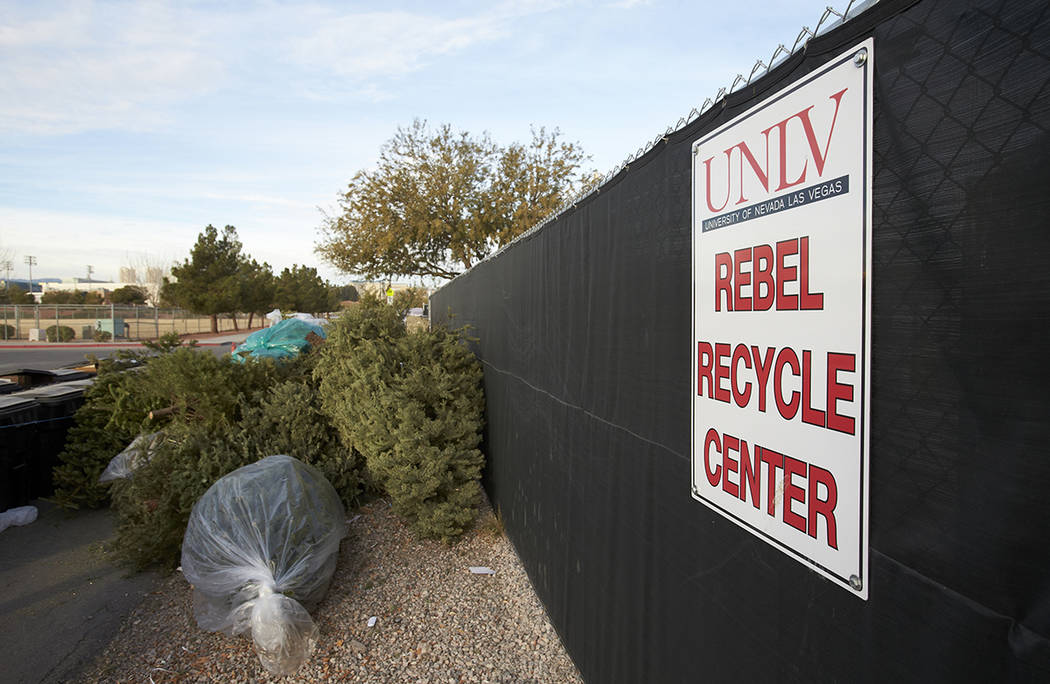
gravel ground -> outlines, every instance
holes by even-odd
[[[381,499],[361,509],[340,549],[340,558],[328,596],[312,613],[321,633],[316,652],[297,674],[283,681],[327,682],[582,682],[535,594],[517,556],[486,505],[474,529],[454,545],[418,540]],[[179,572],[174,574],[140,604],[123,624],[119,634],[84,673],[81,682],[281,682],[262,668],[248,637],[205,632],[197,627],[193,616],[191,588]],[[487,566],[496,572],[492,575],[471,574],[469,566]],[[377,618],[374,628],[366,626],[373,615]]]

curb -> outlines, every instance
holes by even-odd
[[[84,349],[88,350],[92,349],[115,348],[131,348],[144,346],[139,342],[120,343],[114,344],[69,344],[57,343],[35,344],[7,344],[0,342],[0,350],[7,349]],[[230,342],[198,342],[196,346],[229,346]]]

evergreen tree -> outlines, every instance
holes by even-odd
[[[239,275],[240,287],[240,308],[249,314],[248,328],[251,327],[255,314],[264,315],[274,308],[276,292],[276,282],[270,266],[266,261],[259,265],[254,259],[246,260],[242,263]]]
[[[450,540],[465,531],[476,514],[483,457],[478,448],[483,420],[483,400],[480,365],[458,334],[438,329],[407,333],[395,310],[369,298],[332,324],[315,373],[321,380],[322,404],[346,444],[363,455],[370,475],[388,492],[396,512],[410,522],[419,535]]]
[[[127,285],[113,291],[110,296],[110,301],[115,304],[126,304],[141,305],[146,303],[148,294],[145,288],[133,285]]]
[[[54,501],[63,507],[70,509],[101,507],[109,502],[108,486],[98,483],[98,478],[111,459],[128,445],[138,432],[111,425],[115,397],[122,393],[117,387],[129,379],[129,375],[120,372],[120,365],[108,363],[101,366],[95,382],[85,393],[85,402],[75,414],[74,423],[67,434],[65,447],[59,456],[60,463],[53,470],[53,480],[55,488]]]
[[[285,268],[277,279],[276,284],[275,305],[283,311],[295,312],[322,313],[332,311],[337,307],[337,303],[327,284],[319,276],[315,268],[296,265],[290,269]]]
[[[276,385],[255,397],[251,404],[243,409],[240,440],[252,461],[276,454],[288,455],[319,468],[333,486],[348,509],[357,505],[361,487],[361,465],[359,456],[343,445],[330,421],[321,409],[321,399],[313,383],[299,380],[291,380]]]
[[[4,288],[0,289],[0,304],[22,305],[35,304],[34,298],[25,290],[16,285],[8,283]]]
[[[218,315],[226,313],[232,313],[237,310],[242,290],[238,279],[244,260],[241,253],[242,246],[234,227],[226,225],[221,236],[211,224],[199,235],[188,259],[171,269],[176,281],[164,281],[162,297],[189,311],[210,316],[212,333],[218,333]]]

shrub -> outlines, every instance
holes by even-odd
[[[231,375],[216,373],[232,381],[232,387],[255,389],[250,394],[239,390],[240,401],[235,410],[227,405],[223,409],[231,412],[207,418],[199,408],[181,413],[162,430],[163,437],[148,463],[140,467],[131,478],[115,482],[112,489],[113,504],[118,516],[118,530],[114,545],[117,555],[138,568],[154,565],[170,568],[177,564],[183,536],[194,503],[216,480],[235,469],[274,454],[287,454],[319,467],[346,503],[356,505],[360,487],[360,469],[358,461],[339,441],[326,417],[320,411],[316,390],[309,383],[309,375],[293,372],[286,379],[270,382],[277,367],[271,363],[239,365],[221,362],[237,370]],[[252,375],[252,366],[264,373]],[[145,376],[150,367],[135,376]]]
[[[278,365],[268,360],[250,364],[233,364],[228,357],[220,358],[208,351],[182,347],[152,359],[114,392],[114,414],[111,423],[134,434],[144,431],[154,431],[172,422],[187,422],[209,429],[225,425],[236,425],[241,418],[240,409],[244,399],[282,380],[297,376],[303,377],[303,371],[294,364]],[[160,410],[166,413],[160,418],[149,420],[148,413]]]
[[[289,454],[321,468],[347,504],[355,504],[360,490],[360,459],[342,445],[323,411],[313,379],[315,362],[309,354],[280,364],[264,359],[240,365],[206,351],[180,346],[177,336],[164,336],[140,352],[117,352],[112,360],[101,361],[98,379],[87,395],[55,472],[56,502],[68,508],[102,505],[110,497],[119,522],[114,548],[120,558],[139,568],[155,565],[175,567],[191,508],[207,488],[222,476],[243,465],[277,453]],[[138,468],[130,478],[99,486],[96,479],[111,459],[139,434],[161,430],[162,438],[155,444],[149,461]]]
[[[390,426],[386,430],[393,438],[390,448],[376,453],[369,466],[374,475],[383,482],[397,512],[411,521],[420,535],[448,540],[463,533],[475,517],[480,492],[479,485],[484,458],[478,448],[483,421],[484,404],[481,365],[456,333],[439,328],[431,331],[417,331],[399,340],[398,351],[404,364],[391,386],[392,391],[373,407],[373,420],[377,423],[385,416]]]
[[[75,338],[75,332],[71,327],[65,326],[58,326],[52,325],[46,329],[46,339],[50,342],[67,342]]]
[[[242,403],[278,380],[299,377],[304,382],[309,379],[311,367],[288,364],[280,368],[271,363],[251,364],[250,368],[229,363],[208,352],[180,346],[177,336],[164,336],[156,342],[146,344],[147,351],[118,351],[112,358],[100,361],[96,382],[85,394],[85,404],[78,410],[53,475],[56,488],[54,500],[65,508],[95,507],[106,504],[109,498],[107,486],[98,484],[97,479],[110,460],[142,432],[153,432],[171,423],[190,423],[213,431],[222,426],[236,426],[241,417]],[[150,420],[150,410],[171,408],[171,413]],[[135,372],[123,372],[136,367]]]
[[[139,468],[132,477],[114,482],[112,489],[113,506],[117,513],[117,530],[114,549],[119,558],[139,569],[155,565],[171,570],[177,565],[182,541],[192,506],[218,478],[252,461],[227,426],[206,426],[173,421],[164,431],[164,438],[157,442],[149,462]]]
[[[15,339],[15,329],[12,325],[2,324],[0,327],[0,339]]]
[[[331,418],[345,444],[352,449],[365,439],[361,432],[365,429],[366,407],[371,397],[394,372],[397,361],[394,346],[395,341],[406,334],[403,323],[394,310],[367,293],[355,308],[345,311],[341,317],[328,326],[326,342],[321,348],[315,374],[318,379],[323,409]]]
[[[393,308],[363,305],[345,314],[331,329],[316,372],[321,381],[323,405],[345,442],[364,456],[369,473],[388,493],[396,512],[410,522],[420,536],[450,540],[465,531],[475,517],[483,457],[478,447],[483,419],[482,373],[479,362],[465,346],[460,334],[441,329],[419,331],[407,335]]]
[[[326,414],[321,409],[321,401],[317,389],[309,382],[291,380],[276,385],[255,397],[252,405],[242,408],[241,441],[253,461],[275,454],[289,455],[319,468],[339,494],[345,506],[349,509],[356,507],[361,491],[361,461],[358,455],[343,445]]]
[[[109,342],[112,338],[112,333],[108,331],[104,331],[100,329],[96,328],[92,333],[92,339],[96,342]]]
[[[111,426],[114,396],[123,392],[118,386],[129,379],[128,375],[120,372],[116,361],[101,365],[95,383],[85,391],[85,402],[76,412],[73,424],[67,434],[65,448],[59,456],[60,463],[53,470],[54,493],[53,500],[62,507],[71,509],[100,507],[109,503],[109,489],[97,481],[111,458],[122,450],[136,435],[128,429]]]

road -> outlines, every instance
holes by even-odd
[[[86,363],[86,354],[93,354],[100,358],[107,358],[119,349],[141,349],[141,346],[136,343],[118,347],[85,344],[69,345],[32,345],[0,344],[0,376],[24,368],[47,370],[74,366]],[[202,340],[201,345],[219,356],[230,351],[230,342],[242,342],[249,333],[241,332]]]

